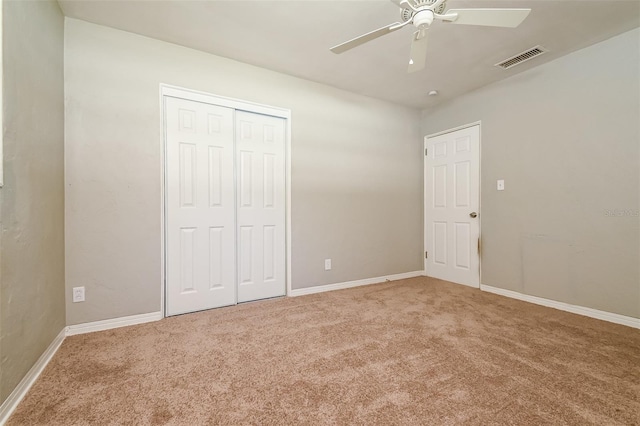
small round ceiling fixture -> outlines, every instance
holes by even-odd
[[[436,96],[438,95],[438,91],[434,90],[430,90],[432,91],[428,92],[428,96]]]

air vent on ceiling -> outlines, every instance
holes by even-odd
[[[547,52],[547,49],[539,45],[526,51],[511,57],[494,65],[506,70],[516,65],[520,64],[543,54]]]

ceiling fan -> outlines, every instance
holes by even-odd
[[[514,28],[520,25],[529,14],[532,9],[449,9],[444,13],[446,0],[390,0],[400,7],[400,15],[403,22],[396,22],[365,34],[331,48],[332,52],[339,54],[370,41],[400,29],[410,24],[416,28],[411,46],[408,72],[412,73],[421,70],[425,67],[428,35],[428,30],[434,19],[455,24],[506,27]]]

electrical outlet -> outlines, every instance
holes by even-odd
[[[73,290],[73,302],[75,303],[80,302],[84,302],[85,300],[85,287],[83,286],[81,287],[74,287]]]
[[[324,266],[325,270],[331,270],[331,259],[325,259],[325,263]]]

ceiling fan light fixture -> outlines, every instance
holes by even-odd
[[[422,28],[430,26],[434,19],[434,12],[431,10],[421,10],[417,12],[413,18],[413,25],[418,28]]]

